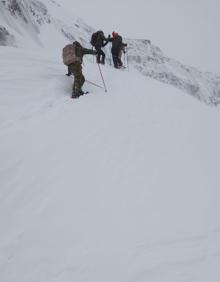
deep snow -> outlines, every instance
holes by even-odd
[[[180,282],[219,282],[220,270],[219,169],[220,145],[219,123],[220,119],[219,107],[209,107],[180,90],[142,76],[132,66],[148,76],[152,74],[159,77],[161,73],[177,76],[185,81],[184,85],[198,85],[203,90],[198,98],[208,103],[210,95],[218,98],[219,77],[189,68],[166,56],[154,45],[149,46],[143,41],[137,42],[142,57],[138,58],[130,48],[129,53],[134,59],[128,71],[113,70],[108,64],[102,69],[109,93],[86,82],[84,88],[92,93],[75,100],[70,99],[73,78],[65,76],[66,68],[62,65],[61,53],[63,45],[74,39],[80,40],[87,48],[92,29],[81,20],[63,11],[53,0],[37,1],[20,1],[24,17],[28,18],[28,25],[18,15],[13,17],[6,10],[0,9],[0,25],[5,26],[12,36],[7,43],[16,43],[20,48],[0,47],[0,256],[0,282],[70,282],[75,281],[104,282]],[[98,84],[102,84],[98,68],[89,55],[84,61],[83,70],[87,79]],[[134,45],[135,41],[130,41],[128,45]],[[45,14],[44,5],[49,9]]]
[[[4,282],[87,281],[101,282],[124,281],[137,282],[141,281],[174,282],[178,281],[197,282],[219,282],[220,272],[220,255],[219,188],[220,184],[218,164],[220,155],[219,151],[220,137],[218,129],[220,118],[219,108],[208,107],[174,88],[140,76],[135,70],[125,71],[114,70],[107,66],[102,68],[109,92],[107,93],[86,83],[84,88],[91,91],[90,95],[83,96],[77,100],[70,100],[72,79],[64,76],[66,70],[60,60],[42,52],[1,48],[0,91],[0,245],[0,280]],[[97,66],[85,59],[84,71],[88,80],[101,84]]]

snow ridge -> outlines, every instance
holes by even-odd
[[[181,63],[174,59],[165,56],[159,48],[151,44],[150,40],[128,40],[129,46],[129,60],[134,67],[144,75],[174,86],[190,94],[201,101],[211,105],[218,105],[220,102],[220,76],[216,75],[212,73],[202,72],[193,67],[187,66]]]

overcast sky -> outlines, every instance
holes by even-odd
[[[113,1],[97,0],[59,0],[59,2],[67,6],[74,15],[80,17],[88,24],[98,29],[103,29],[107,35],[114,30],[120,33],[123,37],[142,38],[146,38],[151,40],[153,44],[157,45],[168,55],[182,61],[187,64],[195,66],[205,71],[213,71],[220,74],[220,14],[220,0],[117,0]]]

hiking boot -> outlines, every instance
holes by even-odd
[[[78,98],[83,95],[85,94],[85,92],[81,90],[75,92],[74,90],[72,93],[72,98]]]
[[[81,93],[77,92],[73,91],[72,94],[72,96],[70,97],[75,98],[79,98],[80,94]]]
[[[118,64],[118,68],[122,68],[123,67],[123,63],[121,62],[119,63]]]
[[[80,89],[79,94],[80,96],[85,94],[85,92],[81,90]]]

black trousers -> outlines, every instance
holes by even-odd
[[[118,49],[112,48],[111,53],[112,51],[112,56],[115,69],[116,68],[121,67],[123,65],[120,57],[120,51],[122,50]]]
[[[101,46],[95,46],[95,48],[97,52],[97,62],[100,63],[105,63],[105,53],[102,51]]]

